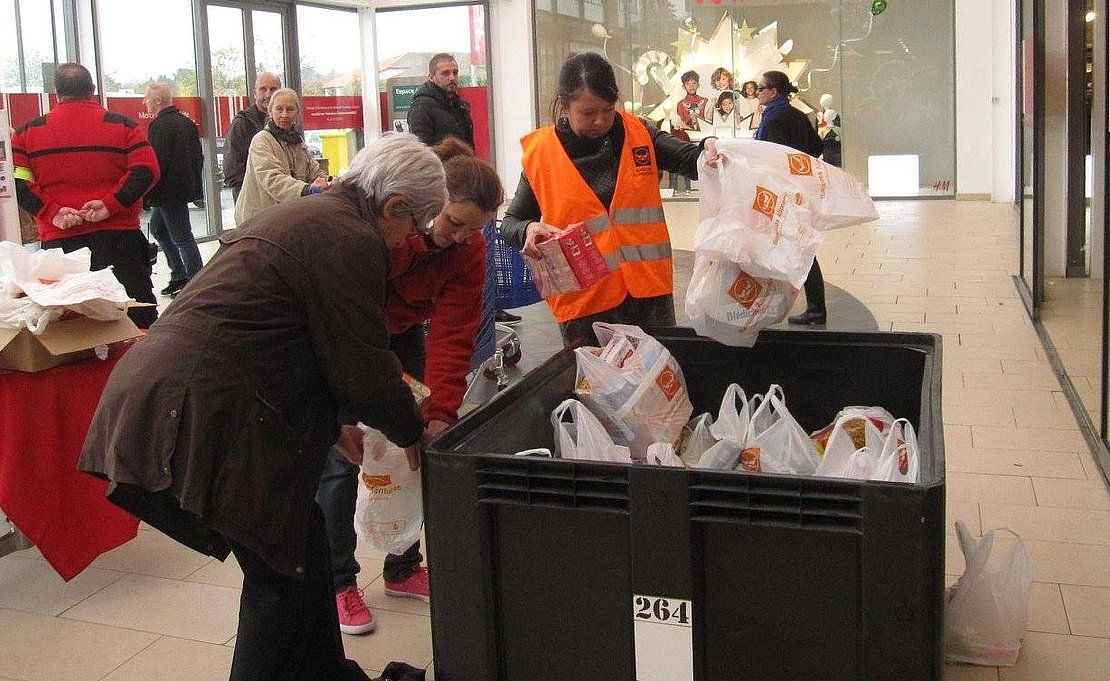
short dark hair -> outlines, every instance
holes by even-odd
[[[54,76],[55,91],[60,99],[87,99],[93,96],[95,88],[91,74],[85,66],[71,62],[59,65],[56,69]]]
[[[608,103],[616,103],[619,98],[619,91],[612,66],[603,56],[595,52],[580,52],[567,59],[560,71],[553,108],[553,118],[558,118],[557,112],[560,106],[566,107],[580,95],[585,87],[597,96]]]
[[[768,71],[763,74],[763,80],[767,87],[775,89],[784,96],[787,96],[798,91],[796,87],[790,83],[789,77],[784,73],[780,71]]]
[[[437,66],[440,61],[452,61],[457,63],[456,57],[449,53],[437,53],[430,59],[428,73],[430,75],[434,75],[437,69]]]
[[[700,83],[700,77],[698,73],[694,70],[690,70],[685,72],[681,75],[681,84],[684,85],[691,80],[696,81]]]

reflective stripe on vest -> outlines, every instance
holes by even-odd
[[[542,222],[561,227],[585,221],[611,273],[586,289],[547,298],[557,321],[562,322],[606,311],[622,303],[629,294],[643,299],[673,293],[673,267],[670,255],[670,244],[659,191],[653,140],[646,127],[634,116],[618,110],[625,129],[625,141],[622,147],[613,198],[608,212],[567,155],[552,126],[537,130],[522,139],[524,173],[540,207]]]

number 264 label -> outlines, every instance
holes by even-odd
[[[681,681],[693,679],[692,619],[693,615],[693,603],[688,600],[659,596],[638,594],[633,596],[633,614],[637,681]]]

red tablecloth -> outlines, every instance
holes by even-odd
[[[34,373],[0,371],[0,507],[18,529],[32,541],[63,579],[69,581],[99,556],[135,537],[139,520],[105,500],[107,483],[75,469],[90,421],[110,372],[128,344],[119,349],[114,348],[107,361],[93,359]]]

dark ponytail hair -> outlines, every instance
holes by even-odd
[[[763,80],[767,87],[776,89],[782,96],[787,97],[794,93],[798,92],[798,88],[791,84],[788,76],[784,73],[780,71],[768,71],[763,74]]]
[[[620,95],[612,65],[600,54],[592,52],[580,52],[569,57],[562,67],[559,75],[556,94],[552,106],[552,118],[557,121],[561,118],[560,112],[568,107],[570,103],[582,94],[583,88],[587,88],[598,97],[609,103],[616,103]]]

